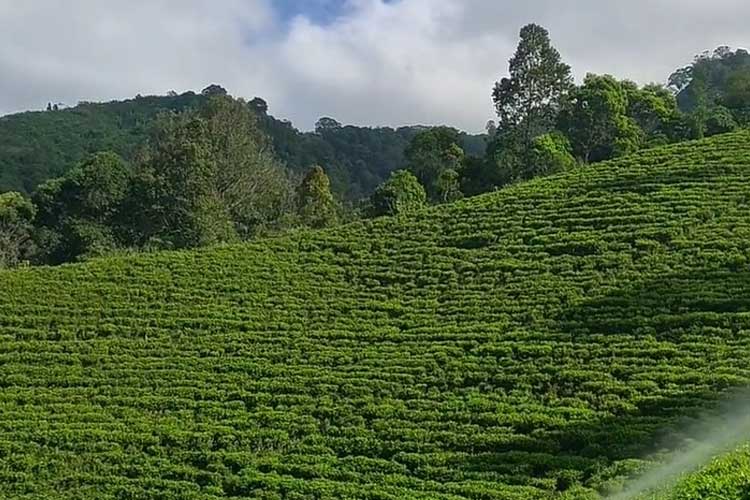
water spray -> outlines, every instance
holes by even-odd
[[[667,461],[646,472],[640,477],[626,484],[625,491],[607,498],[609,500],[635,500],[656,492],[665,492],[665,488],[674,487],[681,476],[697,471],[717,456],[733,450],[750,441],[750,390],[745,390],[728,399],[708,416],[680,431],[682,434],[691,436],[688,444],[672,454]]]

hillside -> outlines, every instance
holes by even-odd
[[[664,446],[678,446],[688,420],[714,408],[726,392],[750,380],[750,131],[672,146],[532,181],[405,218],[364,221],[321,232],[298,232],[284,237],[198,251],[123,256],[58,267],[0,272],[0,495],[4,498],[195,499],[222,498],[515,499],[594,498],[617,491],[622,478],[643,469]]]
[[[181,111],[199,104],[204,98],[191,92],[178,96],[152,96],[106,103],[82,103],[74,107],[57,111],[27,112],[0,117],[0,192],[13,190],[30,193],[39,183],[62,174],[90,153],[110,149],[128,159],[146,139],[150,124],[158,113],[166,111]]]
[[[150,126],[156,116],[165,111],[181,111],[201,105],[207,99],[204,95],[187,92],[181,95],[137,97],[133,99],[103,103],[82,103],[77,106],[57,111],[29,112],[0,117],[0,193],[11,190],[30,193],[43,181],[61,175],[90,153],[110,149],[129,160],[147,139]],[[328,170],[334,190],[345,200],[355,200],[368,195],[395,169],[404,167],[404,151],[410,141],[423,127],[378,128],[342,126],[324,133],[300,132],[291,123],[268,114],[265,109],[259,111],[260,124],[273,142],[278,157],[294,172],[303,173],[312,165],[319,164]],[[484,152],[484,136],[461,134],[467,154],[481,156]]]
[[[700,500],[707,498],[745,499],[750,495],[750,446],[744,446],[733,452],[717,458],[712,461],[703,469],[682,478],[675,487],[665,493],[656,500]]]

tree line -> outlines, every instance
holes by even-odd
[[[531,23],[521,29],[519,45],[509,64],[508,75],[497,82],[491,92],[498,120],[488,123],[484,155],[470,137],[450,127],[382,129],[384,143],[395,147],[375,155],[384,164],[399,160],[403,166],[368,194],[361,187],[377,183],[365,164],[348,165],[333,151],[360,148],[373,138],[354,127],[345,127],[332,118],[319,119],[314,133],[300,135],[292,126],[267,115],[268,104],[258,97],[249,102],[231,97],[218,85],[209,86],[199,95],[169,96],[180,101],[178,108],[159,114],[148,127],[145,143],[139,147],[129,143],[127,158],[109,150],[90,155],[62,175],[37,185],[30,198],[14,191],[0,194],[0,267],[12,267],[23,263],[58,264],[124,250],[177,249],[240,241],[300,226],[320,228],[353,218],[408,214],[431,204],[447,203],[522,181],[629,154],[640,149],[729,132],[750,122],[750,53],[725,47],[703,54],[669,77],[669,87],[653,84],[643,86],[608,75],[588,74],[580,85],[575,85],[571,69],[553,46],[547,29]],[[346,198],[346,193],[357,193],[358,203]],[[307,171],[286,167],[307,163]],[[364,176],[354,183],[351,176],[358,172]],[[352,181],[354,192],[341,186]]]
[[[157,119],[147,143],[130,164],[113,152],[100,152],[90,156],[62,176],[42,183],[29,199],[13,191],[0,196],[0,236],[3,250],[0,265],[11,266],[24,262],[54,264],[75,261],[123,250],[180,249],[244,240],[283,229],[298,226],[321,227],[334,223],[340,215],[330,189],[330,182],[322,168],[315,166],[302,178],[291,173],[277,160],[268,139],[259,128],[256,116],[245,101],[222,94],[213,95],[201,108],[163,114]]]
[[[697,56],[692,64],[678,70],[670,76],[668,86],[650,84],[643,86],[608,75],[588,74],[579,86],[574,83],[571,68],[552,45],[548,30],[532,23],[521,29],[519,46],[509,63],[509,75],[497,82],[491,92],[498,119],[487,124],[488,142],[484,157],[463,154],[456,130],[445,127],[432,128],[417,135],[406,150],[407,172],[398,172],[376,195],[388,192],[395,196],[402,191],[404,200],[374,203],[377,214],[394,213],[417,208],[427,202],[440,203],[497,189],[508,184],[571,169],[579,165],[607,160],[648,148],[730,132],[750,124],[750,52],[723,47]],[[417,184],[424,186],[427,196],[412,196]]]

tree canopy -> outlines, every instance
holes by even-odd
[[[62,177],[45,182],[34,193],[33,200],[38,208],[36,238],[40,251],[37,258],[46,263],[62,263],[105,254],[129,243],[129,228],[131,214],[124,210],[127,198],[130,194],[131,170],[119,156],[111,152],[103,152],[90,155]]]
[[[424,188],[413,174],[407,170],[399,170],[391,173],[390,177],[378,187],[370,199],[369,215],[375,217],[386,215],[402,215],[412,213],[425,206],[427,202],[427,196]]]
[[[30,258],[34,250],[33,235],[33,221],[36,214],[36,208],[34,204],[18,192],[0,193],[0,268],[13,267]]]
[[[629,108],[628,95],[622,84],[610,75],[598,75],[588,74],[582,85],[572,91],[558,118],[559,128],[569,139],[576,155],[584,162],[599,161],[637,150],[642,142],[642,131],[628,113]]]
[[[559,52],[552,46],[549,33],[545,28],[535,24],[528,24],[521,29],[519,46],[509,63],[509,75],[496,83],[493,92],[493,99],[499,120],[498,128],[503,129],[515,129],[524,148],[529,147],[534,138],[550,131],[554,125],[557,112],[574,85],[570,66],[564,63]]]
[[[297,191],[297,201],[298,213],[303,224],[313,228],[321,228],[335,224],[338,218],[336,210],[336,206],[334,198],[330,188],[330,180],[321,166],[313,166],[304,178]]]
[[[458,130],[448,127],[435,127],[423,131],[416,135],[405,150],[405,157],[408,168],[425,188],[428,198],[434,202],[442,202],[451,201],[461,196],[459,182],[465,156]]]

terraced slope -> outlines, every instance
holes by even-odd
[[[244,245],[187,253],[168,253],[106,259],[80,265],[0,273],[0,498],[192,499],[230,498],[507,499],[592,498],[615,488],[619,478],[641,469],[664,435],[677,443],[686,418],[713,407],[725,392],[750,380],[750,132],[650,151],[636,157],[531,182],[403,219],[386,219]]]

